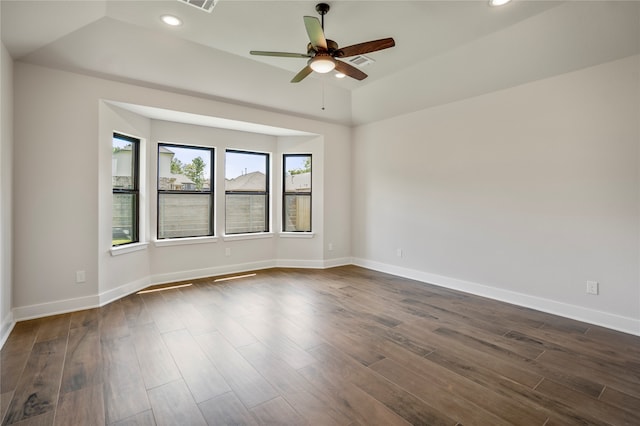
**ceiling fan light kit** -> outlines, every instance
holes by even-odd
[[[336,64],[334,59],[327,53],[318,53],[309,61],[309,65],[313,71],[323,74],[328,73],[335,69]]]
[[[370,41],[340,48],[336,42],[325,37],[324,30],[324,17],[331,8],[327,3],[318,3],[315,9],[321,16],[322,22],[315,17],[309,16],[303,16],[304,23],[310,42],[307,46],[307,54],[295,53],[263,51],[250,51],[250,55],[296,58],[309,58],[307,65],[290,81],[297,84],[314,71],[318,73],[329,73],[335,69],[337,73],[359,80],[364,80],[368,76],[359,69],[341,59],[364,54],[390,48],[395,46],[394,38],[388,38]]]

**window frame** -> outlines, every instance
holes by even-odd
[[[186,239],[215,237],[215,178],[215,147],[210,147],[163,142],[158,142],[156,152],[157,159],[156,176],[156,241],[165,241]],[[160,151],[161,147],[171,148],[171,147],[183,149],[194,149],[204,151],[209,151],[210,172],[209,181],[209,191],[185,190],[160,190]],[[160,198],[162,194],[179,195],[209,195],[209,227],[207,235],[189,235],[173,237],[160,237]]]
[[[265,156],[265,191],[228,191],[226,188],[226,178],[225,181],[225,222],[224,227],[225,231],[224,236],[230,236],[247,235],[266,234],[271,232],[270,216],[270,207],[271,193],[270,189],[271,185],[270,177],[271,167],[271,154],[267,152],[260,152],[229,148],[225,150],[225,174],[226,172],[226,154],[229,153],[244,154],[261,156]],[[227,195],[264,195],[265,199],[265,224],[264,229],[260,231],[239,232],[227,233]]]
[[[129,189],[119,188],[114,188],[112,183],[112,204],[113,202],[113,195],[120,194],[125,194],[134,195],[132,226],[132,232],[131,241],[119,244],[113,244],[113,209],[112,212],[112,228],[111,232],[112,236],[112,248],[117,248],[124,247],[128,245],[135,244],[140,242],[140,151],[141,139],[113,131],[112,138],[112,150],[113,148],[113,138],[130,143],[132,147],[132,168],[133,188]]]
[[[301,234],[309,234],[313,233],[313,200],[312,196],[313,190],[313,157],[311,153],[283,153],[282,158],[282,202],[281,206],[282,214],[281,232]],[[308,193],[290,192],[286,192],[286,176],[287,178],[286,161],[286,157],[309,157],[311,166],[310,177],[311,186]],[[309,231],[294,231],[286,230],[286,218],[287,220],[286,199],[287,196],[309,196]]]

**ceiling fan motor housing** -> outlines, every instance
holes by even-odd
[[[330,9],[330,5],[326,3],[318,3],[315,8],[317,12],[321,15],[324,15],[328,13]]]
[[[307,64],[290,82],[297,83],[301,81],[314,71],[320,73],[326,73],[335,69],[340,73],[361,81],[368,75],[351,64],[340,60],[343,58],[354,57],[358,58],[367,53],[381,50],[396,46],[393,38],[373,40],[340,48],[335,41],[326,39],[324,32],[324,16],[331,10],[328,3],[318,3],[315,8],[321,16],[322,23],[318,18],[304,15],[304,23],[310,41],[307,45],[307,54],[280,52],[258,51],[250,51],[250,54],[255,55],[296,58],[309,58]]]

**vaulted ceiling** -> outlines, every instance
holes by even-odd
[[[640,53],[640,3],[633,1],[570,1],[564,2],[515,0],[504,7],[490,7],[487,1],[329,1],[331,9],[325,20],[325,34],[343,46],[385,37],[395,37],[396,47],[367,55],[376,62],[362,69],[370,76],[362,81],[314,74],[297,85],[288,81],[306,64],[304,59],[249,56],[249,50],[266,50],[305,53],[308,40],[302,16],[316,16],[315,1],[259,1],[219,0],[210,14],[176,0],[152,1],[104,0],[82,1],[1,1],[2,41],[15,60],[242,104],[350,125],[369,122],[470,97]],[[174,14],[184,22],[180,27],[170,28],[159,20],[163,14]]]

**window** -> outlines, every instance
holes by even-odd
[[[269,154],[263,153],[227,150],[225,162],[225,210],[226,214],[225,223],[225,234],[233,234],[263,232],[269,232]]]
[[[119,246],[139,242],[139,152],[140,140],[135,138],[114,133],[112,141],[112,246]]]
[[[286,232],[311,232],[311,181],[312,158],[310,154],[283,154],[283,201],[282,205],[283,217],[283,221],[282,230]]]
[[[211,236],[214,234],[213,208],[214,204],[212,182],[214,158],[214,148],[208,148],[167,144],[158,144],[158,196],[157,233],[158,239]]]

